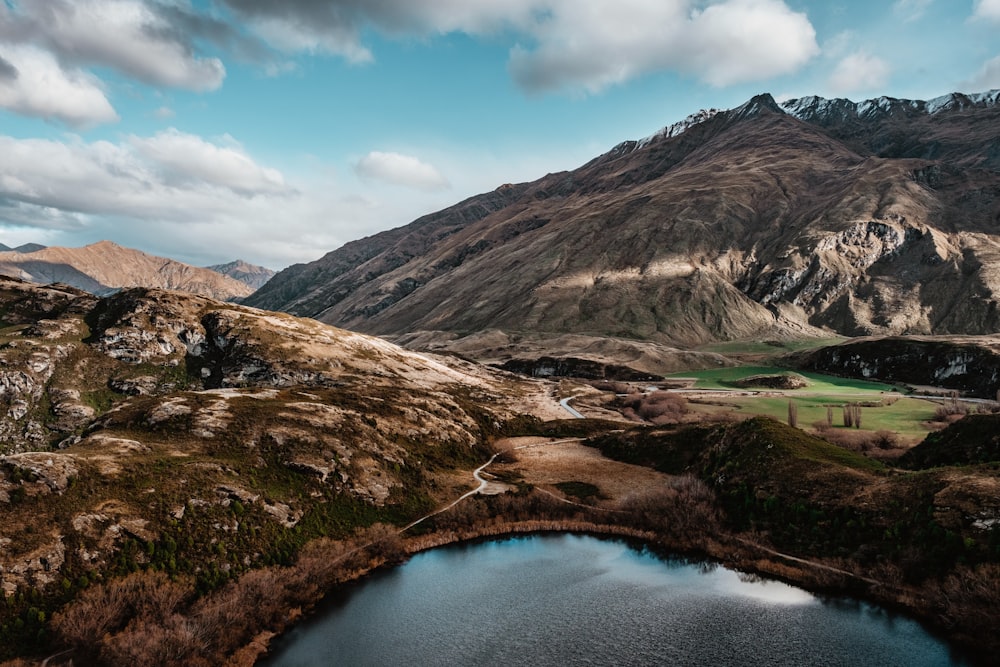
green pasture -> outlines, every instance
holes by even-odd
[[[712,404],[748,415],[766,415],[787,423],[789,399],[798,407],[798,427],[809,430],[817,423],[826,423],[828,405],[833,407],[833,426],[843,428],[843,405],[854,402],[870,404],[862,407],[861,431],[892,431],[909,440],[920,440],[930,431],[924,424],[933,417],[937,406],[932,402],[903,396],[896,387],[883,383],[839,377],[807,372],[793,371],[808,380],[808,386],[794,390],[780,390],[785,396],[720,396],[706,399]],[[733,382],[755,375],[772,375],[794,372],[784,368],[764,366],[744,366],[677,373],[669,378],[695,378],[694,388],[710,390],[734,390]],[[764,394],[775,390],[759,389]]]
[[[843,428],[843,396],[760,397],[740,396],[729,398],[719,398],[718,403],[730,405],[739,413],[749,415],[766,415],[786,423],[788,419],[788,404],[791,399],[798,407],[798,426],[810,431],[816,423],[826,423],[828,405],[833,406],[833,427]],[[936,405],[928,401],[910,398],[901,398],[892,404],[886,404],[876,407],[862,407],[861,431],[890,431],[910,440],[923,438],[930,430],[923,424],[934,416]]]
[[[895,392],[899,389],[887,384],[800,371],[792,371],[786,368],[767,366],[741,366],[735,367],[687,371],[667,376],[667,379],[678,378],[694,378],[696,382],[694,387],[700,389],[734,389],[733,382],[755,375],[773,375],[795,373],[808,379],[809,386],[796,390],[789,390],[793,394],[821,394],[852,395],[868,398],[868,395]]]

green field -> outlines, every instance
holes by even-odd
[[[903,396],[896,387],[888,384],[795,371],[808,380],[809,386],[794,390],[781,390],[782,396],[719,396],[710,398],[711,405],[707,410],[726,409],[749,415],[765,415],[787,422],[789,399],[798,406],[798,426],[810,430],[814,424],[827,422],[827,406],[833,406],[833,423],[835,427],[843,428],[842,406],[846,403],[855,402],[874,405],[862,407],[862,431],[892,431],[908,441],[921,440],[929,431],[925,423],[934,416],[936,406],[932,402]],[[772,375],[792,372],[787,369],[763,366],[745,366],[740,367],[683,372],[667,378],[694,378],[696,389],[717,390],[734,390],[733,382],[755,375]],[[774,391],[761,389],[762,394]]]
[[[793,372],[806,378],[810,386],[790,392],[796,394],[815,394],[857,395],[859,400],[865,400],[876,394],[895,392],[899,389],[884,383],[866,381],[807,372],[794,371],[784,368],[765,366],[742,366],[734,367],[683,372],[667,376],[667,379],[684,378],[696,378],[695,389],[734,389],[733,382],[755,375],[771,375],[784,374]]]

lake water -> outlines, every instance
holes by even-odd
[[[780,582],[759,581],[727,569],[662,558],[621,542],[571,535],[545,535],[447,547],[419,554],[403,565],[370,578],[337,597],[316,616],[282,638],[273,657],[264,664],[274,667],[402,665],[717,665],[918,666],[965,665],[915,622],[861,602],[824,600]]]

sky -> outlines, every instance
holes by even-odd
[[[275,269],[314,260],[350,241],[401,225],[503,184],[528,181],[578,166],[627,139],[641,138],[704,108],[732,108],[765,91],[782,100],[811,94],[860,100],[885,95],[913,100],[1000,88],[1000,0],[0,0],[0,243],[80,246],[103,240],[202,266],[239,258]]]

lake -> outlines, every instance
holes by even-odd
[[[871,665],[930,666],[966,664],[916,622],[863,602],[825,599],[780,582],[759,580],[718,566],[664,558],[621,541],[574,535],[543,535],[451,546],[418,554],[400,567],[386,570],[333,597],[316,616],[295,628],[275,644],[275,654],[262,664],[272,667],[399,665],[823,665]]]

